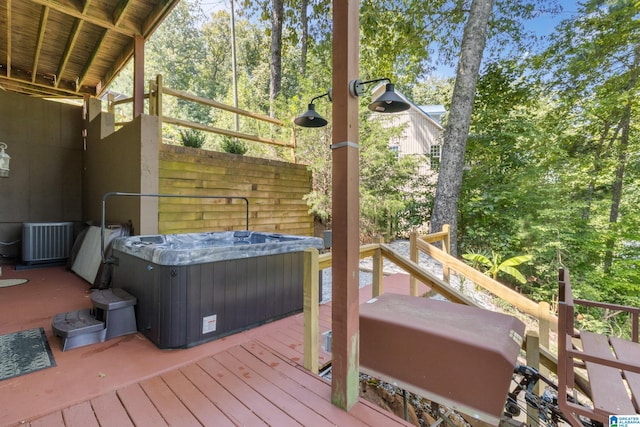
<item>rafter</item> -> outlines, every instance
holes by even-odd
[[[126,12],[130,5],[131,4],[129,0],[120,0],[120,1],[114,11],[112,16],[114,25],[119,25],[120,21],[124,17]]]
[[[69,35],[66,46],[57,71],[56,75],[61,78],[65,70],[71,56],[71,54],[80,34],[84,21],[75,18],[73,27]],[[59,79],[55,85],[57,88],[60,81]]]
[[[40,55],[44,38],[49,11],[49,7],[44,6],[42,9],[38,31],[38,37],[36,45],[36,51],[34,56],[34,60],[32,74],[32,83],[35,82],[39,63]]]
[[[105,73],[104,78],[102,82],[102,87],[107,87],[127,62],[132,58],[133,54],[134,40],[133,42],[133,38],[122,51],[118,57],[113,63],[112,67]],[[102,91],[97,90],[98,95]]]
[[[96,45],[86,63],[79,77],[79,81],[77,87],[78,92],[83,85],[89,70],[96,59],[98,55],[98,53],[101,49],[105,41],[106,36],[108,31],[104,29]]]
[[[67,65],[71,56],[74,47],[81,33],[84,21],[79,19],[75,19],[74,26],[71,30],[67,45],[65,49],[63,57],[59,65],[57,74],[60,78],[65,71]],[[82,8],[82,16],[85,17],[90,5],[91,0],[86,0]],[[79,81],[76,85],[78,89],[80,86]]]
[[[106,20],[87,15],[83,15],[83,12],[73,8],[65,6],[52,0],[31,0],[32,2],[50,7],[52,9],[70,16],[90,23],[97,26],[131,37],[138,35],[141,35],[139,30],[117,26]]]
[[[6,75],[9,79],[11,76],[11,66],[12,62],[11,61],[12,39],[11,37],[12,33],[12,0],[7,0],[6,9],[7,7],[7,62]]]
[[[0,43],[6,51],[0,59],[0,89],[20,92],[34,96],[79,97],[99,94],[113,79],[133,55],[133,39],[147,39],[180,0],[0,0],[3,14],[0,29]]]
[[[172,0],[161,0],[156,6],[146,19],[142,28],[142,35],[146,40],[155,30],[162,22],[161,16],[166,16],[175,6],[179,2]]]

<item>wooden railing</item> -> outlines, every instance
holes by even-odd
[[[294,150],[296,146],[295,135],[291,126],[281,120],[264,115],[244,110],[215,101],[163,86],[162,75],[158,75],[155,80],[149,81],[149,92],[143,96],[148,100],[148,114],[159,116],[160,136],[162,136],[162,123],[209,132],[234,138],[282,147],[290,148],[292,158],[295,162]],[[164,115],[163,110],[163,96],[172,96],[181,100],[195,103],[248,118],[258,123],[263,122],[268,124],[270,134],[272,126],[284,133],[290,133],[289,141],[284,141],[273,138],[216,127],[187,120],[179,119]],[[134,103],[132,97],[115,101],[111,95],[108,100],[108,111],[114,113],[116,107]],[[122,126],[127,122],[116,122],[115,126]]]
[[[553,372],[557,372],[557,356],[549,350],[550,331],[558,331],[558,319],[550,310],[550,305],[546,302],[536,303],[478,271],[449,254],[449,227],[445,225],[442,232],[421,236],[413,232],[410,239],[410,259],[406,258],[378,239],[372,244],[360,246],[360,259],[373,257],[372,296],[377,296],[383,293],[383,258],[387,259],[411,275],[409,294],[418,297],[418,281],[423,283],[450,301],[478,307],[475,301],[450,285],[451,272],[468,279],[494,296],[500,298],[518,310],[534,318],[538,323],[538,331],[528,331],[524,345],[528,356],[527,364],[535,368],[540,364]],[[318,254],[316,249],[308,249],[305,254],[304,316],[305,320],[304,343],[304,367],[317,374],[319,367],[318,315],[319,295],[319,271],[332,267],[332,253]],[[438,277],[418,264],[420,251],[441,263],[443,268],[443,278]],[[443,249],[439,249],[432,244],[441,242]]]

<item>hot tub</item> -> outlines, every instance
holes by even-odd
[[[122,288],[137,298],[136,319],[138,329],[160,348],[183,348],[197,345],[301,311],[303,306],[303,251],[308,247],[323,248],[323,242],[321,238],[245,231],[120,237],[113,242],[114,262],[112,284],[113,288]]]

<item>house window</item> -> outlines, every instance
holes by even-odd
[[[390,149],[394,154],[397,160],[399,157],[400,153],[400,149],[399,145],[389,145]]]
[[[437,170],[439,169],[441,154],[441,146],[439,145],[431,145],[430,150],[429,156],[430,158],[430,165],[432,170]]]

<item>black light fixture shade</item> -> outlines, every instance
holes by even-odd
[[[394,84],[388,83],[383,94],[371,103],[368,107],[372,112],[387,113],[394,113],[408,110],[411,105],[401,98],[394,90]]]
[[[309,128],[320,127],[326,126],[328,122],[322,117],[318,114],[313,103],[308,105],[308,110],[304,113],[296,118],[294,122],[296,125]]]
[[[314,101],[327,96],[331,102],[332,100],[332,91],[330,88],[327,92],[321,95],[314,97],[308,105],[308,109],[306,112],[294,119],[294,123],[299,126],[311,128],[320,127],[326,126],[328,122],[323,117],[319,115],[315,109]]]

